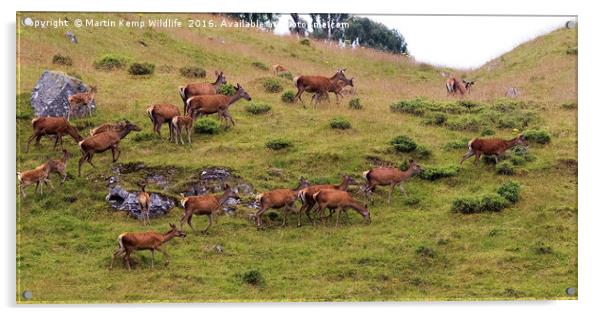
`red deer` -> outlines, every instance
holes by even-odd
[[[163,234],[152,231],[146,232],[128,232],[120,234],[118,238],[119,247],[114,253],[112,257],[111,264],[109,269],[113,268],[114,263],[116,256],[124,255],[124,260],[129,270],[131,270],[130,256],[132,252],[139,250],[150,250],[152,255],[151,258],[151,267],[154,268],[154,252],[157,251],[161,252],[164,256],[166,261],[165,265],[169,265],[170,256],[161,246],[175,237],[186,238],[186,233],[177,229],[175,225],[170,223],[170,230]]]
[[[25,188],[35,183],[36,187],[35,192],[39,191],[42,195],[42,190],[43,184],[49,185],[52,189],[53,187],[50,181],[49,176],[50,171],[53,167],[53,160],[48,160],[48,161],[33,169],[20,172],[16,172],[19,180],[19,187],[22,197],[25,198],[26,196],[24,189]]]
[[[140,207],[141,213],[143,217],[143,224],[147,224],[150,225],[150,207],[151,199],[149,193],[145,191],[146,183],[142,183],[140,186],[140,190],[142,190],[138,193],[137,200],[137,201]]]
[[[302,93],[306,91],[311,93],[315,93],[312,98],[312,102],[316,101],[314,108],[317,108],[317,103],[322,96],[328,95],[328,91],[334,87],[340,81],[347,80],[344,74],[345,69],[339,69],[333,76],[329,78],[321,76],[299,76],[294,78],[294,83],[298,90],[294,98],[295,101],[300,100],[305,108],[305,106],[301,97]],[[311,107],[311,101],[310,104]]]
[[[312,196],[318,205],[317,213],[322,217],[324,208],[328,208],[332,211],[333,210],[337,211],[338,210],[336,218],[336,223],[335,227],[338,227],[340,213],[349,208],[353,209],[363,216],[367,223],[371,223],[370,213],[366,205],[364,205],[352,197],[348,192],[332,189],[321,189]]]
[[[151,106],[147,108],[147,113],[150,119],[153,124],[153,130],[160,138],[161,136],[160,129],[163,124],[167,122],[169,129],[169,141],[172,141],[173,135],[173,128],[172,119],[175,117],[180,115],[180,111],[175,105],[169,104],[163,103],[165,104],[156,104]]]
[[[61,180],[61,184],[63,184],[67,177],[66,169],[67,167],[67,162],[71,155],[67,150],[63,149],[63,158],[61,159],[52,159],[52,163],[50,168],[49,173],[55,173],[59,174],[62,178]]]
[[[450,76],[446,81],[446,87],[448,95],[456,95],[457,92],[460,92],[461,96],[463,96],[466,94],[470,94],[471,86],[477,81],[469,81],[462,79],[461,81],[453,76]]]
[[[302,189],[310,185],[303,177],[300,177],[298,186],[294,189],[278,189],[263,193],[257,195],[256,199],[260,206],[260,210],[255,215],[257,227],[261,227],[263,225],[262,216],[269,208],[276,209],[284,208],[283,213],[284,218],[282,226],[286,225],[287,216],[289,212],[294,210],[294,205],[298,197],[298,192]]]
[[[283,66],[279,64],[276,64],[272,66],[272,68],[274,75],[277,75],[282,72],[286,72],[289,70]]]
[[[178,144],[178,137],[182,145],[185,143],[182,137],[182,131],[185,130],[187,134],[189,144],[191,144],[191,137],[193,129],[193,124],[196,119],[195,114],[190,114],[192,115],[177,116],[172,119],[172,128],[174,129],[172,133],[174,134],[176,144]]]
[[[413,176],[422,172],[421,167],[414,160],[410,159],[408,168],[405,172],[397,168],[387,167],[376,167],[364,172],[363,175],[367,182],[364,188],[365,192],[369,194],[373,192],[376,186],[383,186],[390,185],[390,191],[388,197],[388,204],[391,204],[391,196],[396,185],[400,187],[400,192],[407,196],[407,194],[401,183],[407,180]]]
[[[346,79],[346,78],[339,81],[328,89],[328,92],[334,93],[336,97],[336,103],[339,104],[339,97],[343,99],[343,89],[347,86],[349,86],[354,87],[353,80],[353,78],[349,79]],[[312,99],[319,97],[317,96],[318,92],[312,96]]]
[[[475,157],[475,164],[478,164],[481,155],[494,155],[496,163],[498,163],[500,157],[504,155],[505,151],[517,145],[528,146],[525,138],[522,134],[510,140],[505,140],[497,138],[476,138],[472,140],[468,143],[468,152],[465,154],[460,162],[461,164],[465,160],[474,155]]]
[[[96,86],[91,86],[90,91],[86,92],[80,93],[75,94],[68,97],[69,106],[69,110],[67,120],[70,120],[70,117],[79,110],[80,107],[85,106],[87,107],[89,116],[93,115],[92,114],[92,102],[94,101],[95,95],[97,91]]]
[[[62,149],[62,136],[69,134],[76,142],[80,142],[83,139],[78,132],[76,128],[71,125],[64,117],[39,117],[32,120],[33,134],[28,140],[26,148],[26,152],[28,152],[30,143],[34,139],[36,140],[35,144],[38,148],[41,136],[51,135],[55,135],[56,137],[53,149],[56,149],[57,144],[60,142]]]
[[[298,196],[303,203],[298,215],[298,226],[302,225],[301,224],[301,214],[305,211],[309,220],[315,224],[315,216],[313,220],[309,214],[316,203],[312,196],[320,190],[329,189],[334,189],[343,191],[347,191],[350,184],[356,184],[355,180],[347,175],[342,176],[342,183],[338,185],[325,184],[317,185],[313,185],[299,191]]]
[[[126,120],[126,124],[122,130],[118,132],[112,131],[106,131],[102,133],[91,136],[79,142],[79,146],[82,153],[82,158],[80,158],[78,165],[78,176],[81,176],[81,167],[83,163],[87,161],[92,167],[97,168],[92,162],[92,160],[94,153],[101,153],[111,149],[112,152],[113,162],[116,162],[120,155],[121,151],[118,147],[120,141],[128,135],[132,131],[142,131],[139,127]]]
[[[208,225],[202,232],[206,234],[209,228],[216,219],[215,216],[219,215],[221,208],[228,199],[233,198],[239,199],[238,194],[227,185],[225,185],[223,194],[219,196],[212,194],[207,194],[199,196],[193,196],[183,197],[180,202],[184,209],[184,213],[180,221],[180,227],[182,230],[182,226],[185,220],[194,232],[194,228],[191,223],[193,215],[207,215],[209,221]]]
[[[188,112],[187,107],[187,100],[193,96],[202,95],[213,95],[218,94],[219,90],[221,86],[227,83],[225,75],[221,72],[215,71],[216,79],[215,83],[194,83],[179,87],[180,95],[184,103],[184,113]]]
[[[93,136],[100,133],[107,131],[115,131],[117,132],[121,130],[125,127],[126,123],[124,122],[120,122],[116,123],[106,123],[102,124],[95,128],[91,130],[90,131],[90,136]]]
[[[228,110],[231,105],[242,98],[251,101],[251,98],[239,83],[235,87],[236,92],[233,96],[219,95],[207,95],[195,96],[188,99],[187,102],[188,115],[194,114],[195,116],[199,114],[204,115],[208,115],[218,113],[220,119],[225,119],[227,124],[229,122],[232,126],[235,125],[231,115]]]

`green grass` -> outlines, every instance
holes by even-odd
[[[79,34],[76,48],[65,39],[63,29],[19,28],[20,40],[19,79],[17,87],[17,169],[32,169],[48,156],[59,157],[45,138],[40,149],[24,153],[26,139],[31,133],[29,94],[44,69],[53,69],[52,56],[67,53],[76,67],[61,66],[61,71],[78,73],[86,83],[98,85],[97,110],[92,117],[73,121],[87,135],[89,126],[125,118],[144,128],[139,137],[131,135],[122,141],[120,163],[143,162],[150,167],[173,166],[191,174],[203,166],[226,166],[260,191],[294,187],[301,175],[314,182],[338,183],[343,174],[350,174],[360,182],[362,172],[370,168],[374,159],[398,165],[411,157],[425,166],[459,167],[458,175],[429,181],[414,177],[404,184],[408,197],[395,190],[391,205],[386,205],[387,188],[377,188],[371,211],[372,225],[364,225],[359,215],[350,211],[350,223],[338,228],[289,225],[281,229],[277,218],[266,230],[257,230],[248,218],[249,209],[240,208],[235,216],[221,216],[207,236],[194,233],[166,244],[172,258],[170,266],[163,266],[163,257],[157,253],[155,270],[150,269],[150,252],[134,253],[135,268],[130,273],[119,264],[112,272],[107,270],[119,233],[150,229],[112,208],[104,201],[111,164],[110,152],[94,156],[95,170],[84,164],[82,177],[76,177],[79,150],[73,140],[65,136],[65,146],[74,156],[68,166],[69,178],[62,187],[54,175],[55,190],[36,196],[29,187],[28,197],[17,201],[17,301],[24,290],[32,290],[34,302],[258,301],[350,301],[568,298],[564,289],[577,286],[577,175],[566,161],[577,161],[577,111],[566,111],[561,104],[576,102],[576,96],[547,94],[558,83],[575,77],[574,56],[565,54],[567,40],[576,47],[576,30],[559,30],[509,54],[504,64],[479,80],[468,100],[484,105],[469,108],[446,98],[438,69],[367,49],[352,51],[333,50],[319,42],[303,45],[294,37],[275,37],[264,32],[221,28],[196,30],[100,29]],[[224,71],[230,84],[240,83],[257,103],[271,104],[270,115],[257,116],[246,113],[247,101],[239,101],[229,109],[237,125],[214,134],[193,134],[193,146],[180,146],[148,136],[152,127],[144,109],[150,104],[165,102],[182,105],[176,87],[189,82],[177,72],[158,72],[141,81],[122,71],[96,70],[93,63],[109,53],[174,69],[200,64],[213,74],[213,68]],[[448,114],[447,123],[478,116],[500,97],[483,93],[509,79],[527,83],[520,87],[525,109],[540,117],[535,127],[547,130],[554,139],[547,145],[531,146],[528,152],[537,159],[525,161],[515,175],[497,175],[492,164],[457,164],[466,151],[467,141],[478,136],[484,127],[451,129],[424,123],[424,117],[403,113],[391,113],[389,104],[422,97],[450,107],[427,110]],[[360,111],[323,101],[317,110],[283,102],[280,93],[266,93],[261,79],[266,75],[252,64],[259,59],[266,64],[282,63],[294,73],[333,75],[337,65],[346,65],[349,76],[374,80],[358,80],[358,96],[366,106]],[[520,200],[502,211],[465,215],[449,211],[455,198],[488,194],[510,179],[521,183]],[[432,153],[425,158],[393,150],[388,141],[404,134]],[[152,220],[151,230],[165,231],[169,222],[177,223],[183,210],[177,206],[165,217]],[[331,130],[329,120],[340,115],[353,122],[352,130]],[[531,69],[553,73],[552,81],[530,82]],[[291,148],[274,151],[266,148],[266,143],[275,139],[290,140]],[[139,19],[136,14],[84,14],[80,17]],[[513,138],[513,129],[490,124],[497,137]],[[404,90],[390,89],[384,82],[403,82]],[[295,90],[291,82],[276,79],[285,91]],[[206,224],[206,218],[194,217],[196,228]],[[45,13],[43,18],[64,17],[66,13]],[[227,45],[216,45],[210,38],[223,38]],[[225,248],[221,254],[212,249],[217,243]],[[139,46],[137,39],[143,39],[148,47]],[[470,76],[488,72],[479,68]],[[311,95],[302,96],[307,104]]]

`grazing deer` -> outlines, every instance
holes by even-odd
[[[153,132],[161,138],[161,134],[160,132],[161,126],[165,123],[167,123],[169,128],[169,141],[172,141],[173,135],[173,128],[172,119],[175,117],[180,115],[180,111],[175,105],[169,104],[163,103],[165,104],[158,104],[152,105],[147,108],[147,113],[150,119],[153,124]]]
[[[142,190],[138,193],[137,200],[137,201],[140,207],[141,213],[143,217],[143,224],[146,224],[150,225],[150,206],[151,200],[150,195],[149,193],[145,191],[146,183],[142,183],[141,185],[140,183],[140,190]]]
[[[174,130],[173,132],[175,139],[176,144],[178,144],[178,137],[182,145],[184,145],[184,141],[182,137],[182,131],[185,130],[187,134],[189,144],[191,144],[191,137],[193,129],[193,124],[196,119],[195,113],[190,113],[184,116],[177,116],[172,119],[172,126]]]
[[[97,168],[92,162],[92,160],[94,153],[102,153],[109,149],[112,151],[113,162],[116,162],[120,155],[121,151],[118,147],[120,141],[128,135],[132,131],[140,131],[142,129],[126,120],[124,128],[120,132],[112,131],[107,131],[88,137],[78,143],[82,153],[82,158],[80,158],[78,165],[78,176],[81,176],[81,167],[83,163],[87,161],[92,167]]]
[[[336,97],[336,104],[339,104],[339,97],[343,99],[343,89],[347,86],[354,87],[353,80],[353,78],[349,79],[345,78],[337,82],[335,85],[331,86],[328,90],[329,93],[334,93]],[[317,96],[318,92],[312,96],[312,99],[319,97]]]
[[[457,92],[460,92],[460,95],[463,96],[470,93],[471,87],[477,81],[469,81],[462,79],[461,81],[456,78],[457,77],[451,76],[447,78],[446,83],[446,87],[448,96],[457,94]]]
[[[184,112],[187,113],[187,100],[193,96],[202,95],[213,95],[218,94],[219,90],[221,86],[227,83],[225,75],[221,72],[215,71],[216,79],[215,83],[194,83],[179,87],[180,95],[184,104]]]
[[[107,131],[113,131],[118,132],[124,128],[126,124],[124,120],[123,122],[113,123],[104,123],[95,128],[91,130],[90,131],[90,136],[93,136],[100,133]]]
[[[53,148],[54,150],[60,141],[61,149],[63,145],[62,140],[62,135],[69,135],[77,142],[81,141],[83,138],[78,132],[76,128],[71,125],[64,117],[39,117],[32,120],[33,134],[28,140],[26,148],[26,152],[28,152],[31,141],[36,140],[35,146],[39,148],[39,143],[42,136],[51,135],[55,135],[56,139]]]
[[[20,172],[17,172],[19,183],[19,189],[23,198],[26,198],[25,188],[35,183],[36,187],[35,192],[37,192],[39,187],[39,193],[42,194],[42,188],[43,184],[49,185],[54,190],[49,178],[50,171],[53,167],[54,162],[52,160],[48,160],[48,161],[33,169]]]
[[[400,192],[407,196],[407,193],[403,187],[402,182],[406,181],[414,175],[419,174],[422,170],[419,164],[417,164],[414,160],[410,159],[408,168],[406,171],[402,171],[397,168],[387,167],[377,167],[364,172],[363,175],[367,182],[363,190],[368,194],[373,193],[376,186],[383,186],[390,185],[390,191],[388,197],[388,204],[391,204],[391,197],[395,186],[399,186]]]
[[[475,157],[475,164],[479,163],[481,155],[494,155],[496,163],[497,165],[499,158],[504,155],[505,151],[517,145],[528,146],[525,137],[521,134],[516,137],[512,139],[508,140],[504,140],[499,138],[475,138],[468,143],[468,152],[465,154],[460,162],[460,165],[465,160],[474,155]]]
[[[260,210],[255,215],[257,227],[261,227],[263,225],[262,216],[269,208],[276,209],[284,208],[283,213],[284,218],[282,226],[286,226],[287,216],[289,211],[294,211],[294,205],[298,197],[298,192],[303,189],[309,186],[309,182],[302,177],[300,177],[298,186],[294,189],[278,189],[256,195],[256,199],[260,206]]]
[[[130,256],[132,252],[139,250],[150,250],[152,255],[151,258],[151,268],[154,268],[154,252],[157,251],[161,252],[164,256],[166,261],[165,265],[169,265],[170,256],[161,246],[175,237],[186,238],[186,233],[177,229],[175,225],[170,223],[170,230],[163,234],[152,231],[146,232],[128,232],[120,234],[118,238],[119,247],[114,253],[112,257],[111,264],[109,269],[113,268],[114,263],[116,256],[124,255],[124,260],[129,270],[131,270]]]
[[[67,167],[67,162],[71,155],[66,149],[63,149],[63,158],[61,159],[52,159],[52,164],[50,164],[50,168],[49,173],[55,173],[59,174],[62,178],[61,180],[61,184],[63,184],[67,177],[66,169]]]
[[[337,82],[347,80],[344,74],[346,69],[339,69],[333,76],[329,78],[321,76],[299,76],[294,78],[294,83],[298,90],[293,101],[300,100],[305,108],[305,104],[301,98],[302,93],[305,92],[315,93],[312,98],[312,102],[316,102],[314,108],[317,108],[317,103],[321,97],[325,95],[328,96],[328,91],[336,86]],[[311,101],[310,104],[311,107]]]
[[[298,194],[299,199],[302,201],[302,205],[298,215],[298,226],[302,225],[301,224],[301,214],[305,211],[309,220],[315,224],[315,216],[313,219],[310,215],[311,211],[314,206],[316,202],[312,196],[320,190],[329,189],[334,189],[343,191],[347,191],[350,184],[354,184],[356,183],[354,179],[347,175],[343,175],[341,184],[337,185],[326,184],[316,185],[312,185],[305,188],[299,191]]]
[[[225,119],[227,124],[229,123],[233,126],[235,124],[231,115],[229,112],[229,107],[242,98],[251,101],[251,98],[247,92],[237,83],[235,87],[236,92],[233,96],[219,95],[206,95],[194,96],[188,99],[187,102],[188,115],[192,116],[194,114],[195,116],[199,114],[204,115],[208,115],[218,113],[220,119]]]
[[[283,66],[279,64],[276,64],[272,66],[272,68],[274,75],[277,75],[282,72],[286,72],[289,70]]]
[[[89,91],[75,94],[68,97],[69,106],[69,110],[67,120],[70,120],[70,117],[80,109],[80,107],[85,106],[87,107],[89,116],[93,115],[92,114],[92,103],[94,100],[97,90],[96,86],[91,86]]]
[[[321,189],[312,196],[318,205],[317,213],[322,217],[324,208],[328,208],[332,211],[333,210],[337,211],[336,222],[335,227],[338,227],[340,213],[350,208],[362,215],[368,224],[371,222],[370,213],[365,204],[364,205],[352,197],[348,192],[334,189]]]
[[[214,194],[207,194],[199,196],[193,196],[183,197],[180,202],[184,209],[184,213],[180,221],[180,227],[182,230],[182,226],[185,220],[194,232],[194,228],[191,223],[193,215],[207,215],[209,221],[208,225],[202,232],[206,234],[209,228],[216,219],[215,216],[219,215],[221,208],[229,198],[239,198],[236,192],[232,190],[226,183],[223,194],[219,196]]]

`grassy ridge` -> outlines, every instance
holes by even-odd
[[[576,100],[576,56],[565,53],[565,46],[577,47],[575,30],[559,30],[521,46],[504,56],[505,63],[488,71],[486,66],[466,75],[480,78],[470,99],[488,107],[502,96],[508,82],[519,85],[522,100],[542,118],[536,125],[551,132],[551,144],[530,146],[536,160],[522,165],[515,176],[496,175],[492,165],[463,163],[457,176],[431,181],[415,178],[405,184],[409,199],[395,191],[392,206],[386,205],[386,192],[381,188],[371,209],[373,224],[365,227],[357,214],[351,214],[351,224],[341,228],[304,226],[256,230],[246,216],[251,210],[240,209],[235,217],[222,216],[207,236],[194,234],[166,245],[173,261],[166,268],[159,254],[155,270],[150,270],[150,253],[135,253],[136,269],[129,273],[119,266],[113,271],[107,270],[119,233],[148,229],[122,212],[113,211],[104,200],[110,167],[110,154],[95,155],[96,171],[85,165],[82,178],[75,178],[79,151],[72,140],[64,139],[74,158],[67,167],[70,177],[65,185],[41,196],[32,194],[18,202],[17,300],[22,290],[32,290],[35,302],[83,302],[274,300],[278,301],[566,298],[565,288],[577,285],[577,177],[571,163],[577,159],[577,111],[564,109],[561,104]],[[231,111],[237,126],[214,135],[193,135],[193,146],[179,146],[158,140],[135,141],[131,135],[122,142],[120,163],[141,161],[150,166],[176,166],[191,170],[214,165],[231,167],[259,191],[293,186],[301,174],[314,182],[338,182],[345,172],[360,180],[361,172],[370,168],[373,157],[398,164],[416,153],[396,154],[387,142],[402,133],[432,151],[432,156],[419,162],[430,166],[456,165],[466,148],[446,149],[447,143],[478,136],[478,132],[455,131],[425,123],[421,116],[389,112],[392,102],[423,96],[438,102],[446,102],[444,83],[437,68],[367,49],[343,50],[313,41],[310,46],[300,45],[294,37],[278,37],[263,32],[234,29],[171,30],[129,29],[82,29],[76,32],[80,44],[70,44],[61,29],[38,30],[19,27],[19,63],[17,141],[17,165],[20,170],[35,166],[52,153],[48,139],[41,149],[23,153],[25,139],[31,134],[29,94],[43,69],[56,69],[81,76],[85,82],[98,85],[98,110],[93,117],[75,121],[83,135],[93,125],[126,117],[150,133],[151,125],[144,110],[149,104],[165,102],[181,105],[177,87],[189,81],[178,73],[178,68],[194,64],[205,68],[211,79],[214,70],[223,70],[231,83],[240,83],[258,103],[270,104],[272,111],[259,117],[245,111],[246,100],[232,106]],[[345,102],[324,104],[316,111],[281,102],[280,94],[265,93],[261,81],[272,74],[252,65],[258,61],[267,65],[281,63],[295,75],[312,73],[329,74],[343,65],[353,77],[364,109],[349,110]],[[508,178],[519,182],[523,188],[519,202],[499,213],[465,215],[450,213],[451,202],[458,197],[493,192]],[[125,70],[110,72],[95,69],[92,63],[108,53],[122,55],[135,62],[152,62],[158,67],[153,76],[143,79],[132,78]],[[182,210],[175,207],[167,217],[151,221],[153,230],[164,231],[169,222],[178,222]],[[266,141],[281,137],[290,140],[294,147],[276,152],[265,149]],[[265,282],[257,286],[245,284],[241,275],[254,270],[259,271]],[[351,122],[351,130],[330,129],[329,120],[342,116]],[[72,57],[73,66],[52,66],[54,53]],[[495,128],[496,136],[512,137],[512,130]],[[206,223],[205,217],[192,219],[198,228]],[[214,245],[224,245],[225,253],[215,253]],[[529,79],[540,71],[547,80]],[[138,20],[134,14],[109,15]],[[102,14],[76,15],[106,19]],[[219,19],[208,15],[193,15],[197,18]],[[562,93],[552,88],[564,83]],[[285,90],[294,88],[285,79]],[[281,168],[280,175],[268,171]]]

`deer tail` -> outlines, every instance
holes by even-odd
[[[262,194],[257,194],[255,198],[257,203],[261,203],[261,200],[264,195],[264,193],[260,193]]]
[[[293,78],[293,82],[295,86],[296,88],[297,86],[298,81],[301,76],[297,76]]]
[[[181,206],[184,208],[186,208],[186,204],[188,200],[188,199],[189,198],[185,197],[181,199],[180,202]]]
[[[472,144],[476,138],[473,139],[468,142],[468,149],[471,150],[472,150]]]
[[[127,233],[123,233],[118,236],[119,247],[122,249],[124,249],[123,238]]]
[[[186,102],[186,98],[185,91],[186,87],[184,86],[180,86],[179,88],[179,92],[181,97],[184,102]]]
[[[298,197],[302,202],[304,204],[306,203],[306,199],[305,194],[306,196],[306,191],[307,190],[303,189],[299,191],[297,195]]]
[[[147,108],[147,113],[152,123],[155,123],[154,114],[153,115],[154,107],[155,106],[149,106],[151,107]]]
[[[321,192],[321,190],[319,190],[315,193],[314,193],[312,197],[313,197],[314,201],[317,201],[317,199],[319,195]]]
[[[372,170],[370,170],[363,172],[362,175],[366,181],[369,181],[370,175],[370,174]]]

